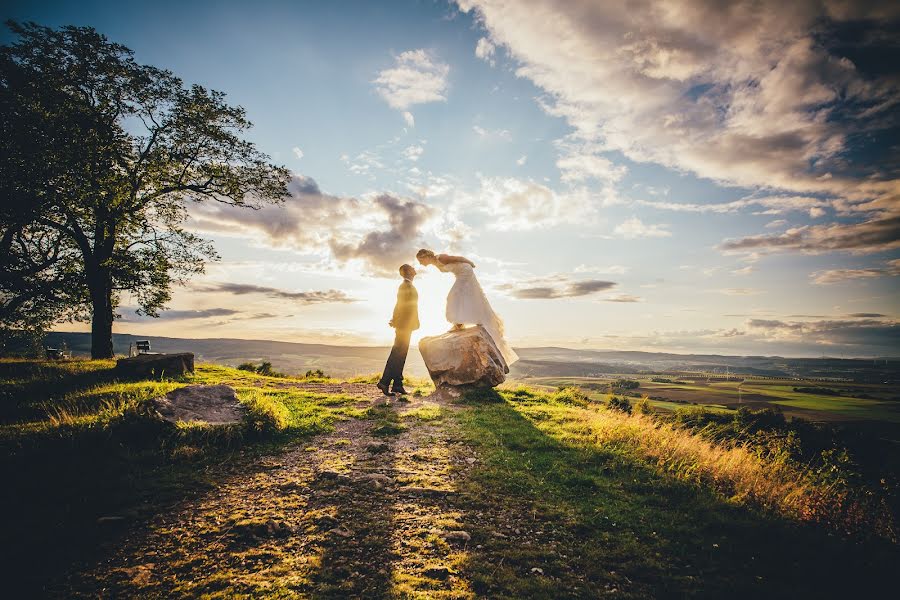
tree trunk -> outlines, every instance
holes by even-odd
[[[99,273],[89,279],[89,283],[92,302],[91,355],[92,359],[102,359],[113,358],[112,328],[113,322],[112,293],[112,275],[105,269],[100,269]]]

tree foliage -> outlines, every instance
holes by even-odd
[[[284,199],[289,172],[273,163],[242,136],[251,126],[242,107],[228,105],[224,94],[198,85],[187,86],[170,71],[136,63],[130,49],[106,39],[92,28],[67,26],[57,29],[9,21],[7,25],[19,38],[11,45],[0,47],[0,278],[0,324],[7,328],[32,329],[60,321],[91,319],[93,357],[112,356],[111,329],[115,310],[124,292],[130,295],[144,314],[155,316],[170,298],[171,287],[203,271],[204,262],[218,258],[211,244],[184,228],[191,202],[211,201],[252,208]]]

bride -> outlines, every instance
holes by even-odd
[[[435,265],[440,271],[454,273],[455,282],[448,294],[446,306],[446,319],[454,325],[453,330],[462,329],[465,324],[475,324],[483,326],[491,336],[508,366],[517,361],[518,356],[505,340],[503,323],[493,310],[485,294],[474,273],[474,263],[467,258],[442,254],[437,255],[428,249],[420,249],[416,256],[421,265]]]

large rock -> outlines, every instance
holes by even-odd
[[[509,370],[499,350],[491,337],[483,327],[477,326],[455,331],[451,331],[438,336],[426,337],[419,342],[419,349],[432,379],[437,387],[472,385],[473,386],[494,387],[505,381],[505,375]]]
[[[179,376],[189,372],[194,373],[194,353],[178,353],[176,354],[141,354],[133,357],[118,359],[116,366],[116,373],[126,378],[159,378],[163,376]]]
[[[200,422],[217,425],[222,425],[240,423],[246,413],[246,408],[239,403],[233,388],[227,385],[193,385],[176,389],[162,397],[152,401],[155,408],[162,418],[173,423],[182,422]]]

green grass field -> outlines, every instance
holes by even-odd
[[[367,376],[346,382],[326,378],[272,377],[201,363],[193,376],[157,381],[118,381],[109,361],[0,361],[0,525],[5,533],[0,566],[9,597],[404,598],[598,598],[843,596],[870,593],[889,578],[898,554],[891,488],[874,489],[827,439],[825,458],[812,460],[797,452],[817,439],[749,428],[736,438],[722,438],[720,429],[637,410],[632,415],[606,407],[602,381],[579,380],[583,388],[556,389],[570,379],[547,379],[528,387],[505,385],[498,391],[469,391],[452,402],[435,394],[427,381],[410,381],[411,396],[385,403]],[[148,399],[191,383],[232,385],[249,411],[244,422],[228,427],[174,426],[159,423],[148,410]],[[714,408],[732,430],[727,390]],[[654,401],[655,409],[683,408],[680,402]]]
[[[703,405],[713,410],[735,410],[744,404],[757,408],[767,405],[778,406],[785,414],[815,421],[873,421],[900,424],[900,400],[894,387],[843,383],[827,383],[797,380],[786,381],[751,379],[743,381],[723,381],[681,378],[679,383],[662,383],[650,381],[658,375],[625,375],[621,377],[639,381],[640,387],[629,392],[638,396],[647,394],[652,405],[663,410],[674,410],[685,404]],[[551,388],[568,385],[576,385],[586,390],[594,400],[607,400],[607,387],[617,377],[603,378],[571,377],[540,377],[526,379],[523,383]],[[842,396],[794,391],[794,388],[840,388]]]

